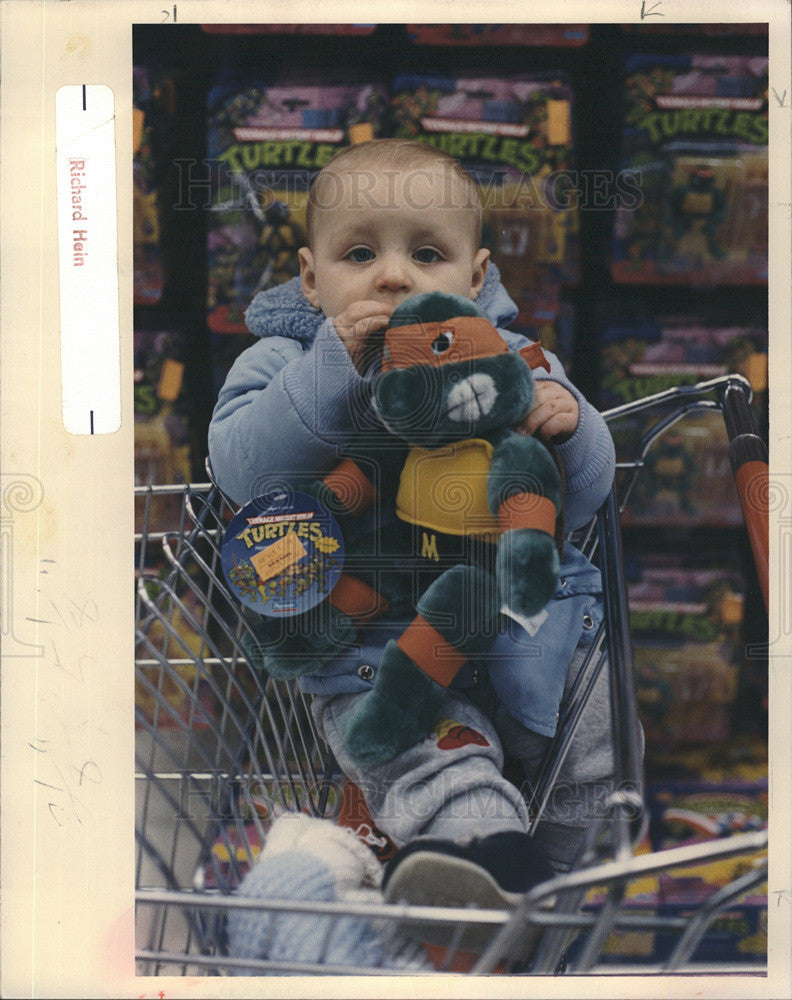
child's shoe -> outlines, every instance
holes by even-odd
[[[229,908],[227,927],[227,952],[232,958],[267,964],[258,970],[278,975],[299,974],[293,970],[320,966],[329,973],[352,968],[422,972],[433,968],[423,951],[392,922],[355,915],[326,915],[303,904],[330,902],[376,904],[383,900],[377,889],[382,869],[371,851],[350,830],[339,827],[331,820],[317,819],[301,814],[285,814],[273,823],[258,858],[239,887],[237,897],[262,901],[261,909]],[[302,909],[267,909],[267,903],[274,900],[293,901]],[[250,974],[243,966],[239,974]]]
[[[383,893],[388,902],[424,906],[509,910],[515,908],[528,890],[554,876],[553,869],[526,832],[506,831],[461,845],[451,841],[432,839],[418,839],[402,849],[387,863],[383,876]],[[493,925],[469,923],[458,941],[454,933],[459,924],[422,923],[416,932],[425,942],[447,946],[452,942],[459,949],[482,952],[497,932]],[[520,951],[531,951],[536,937],[528,927],[526,947]],[[527,955],[513,956],[524,960]]]

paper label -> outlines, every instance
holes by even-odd
[[[114,94],[104,85],[70,85],[59,88],[55,98],[58,250],[59,254],[61,357],[62,369],[62,412],[65,429],[76,434],[114,433],[121,425],[120,339],[114,113]]]
[[[260,580],[264,582],[296,563],[307,554],[305,547],[295,533],[291,532],[259,552],[250,560],[257,572]]]

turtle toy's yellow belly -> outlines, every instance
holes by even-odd
[[[490,469],[493,447],[488,441],[481,439],[469,439],[436,449],[414,447],[409,453],[402,471],[397,496],[397,514],[402,520],[448,534],[457,535],[498,536],[497,522],[487,504],[487,477]]]

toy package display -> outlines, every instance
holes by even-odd
[[[682,34],[714,37],[747,36],[759,37],[768,35],[768,23],[746,23],[742,22],[726,23],[700,23],[690,22],[682,24],[676,23],[665,24],[659,19],[654,19],[650,22],[644,21],[637,23],[626,23],[621,26],[622,30],[630,34],[643,35],[677,35]]]
[[[134,405],[135,427],[135,486],[189,482],[188,429],[182,390],[185,366],[183,338],[173,330],[148,330],[136,329],[134,333]]]
[[[151,330],[135,329],[134,334],[134,470],[136,486],[143,486],[189,482],[191,477],[189,430],[184,394],[182,390],[185,369],[183,340],[177,332],[170,330]],[[151,497],[149,503],[149,519],[163,530],[178,527],[179,498]],[[141,530],[142,500],[136,511],[136,531]]]
[[[743,585],[739,573],[698,569],[687,566],[674,568],[646,555],[639,578],[629,585],[630,622],[633,639],[638,702],[648,744],[661,747],[708,743],[726,739],[730,733],[742,661]]]
[[[308,86],[297,83],[264,84],[258,81],[221,78],[208,97],[209,118],[208,151],[212,175],[212,198],[208,216],[208,325],[215,337],[216,356],[220,357],[216,379],[218,389],[234,356],[244,344],[233,343],[230,359],[220,342],[225,335],[247,335],[243,314],[256,292],[281,284],[299,273],[298,248],[305,244],[304,222],[308,188],[314,176],[342,146],[380,136],[387,100],[384,88],[373,85]]]
[[[611,271],[616,281],[649,283],[760,284],[767,280],[768,252],[768,60],[764,57],[683,55],[669,56],[640,55],[627,60],[625,90],[626,108],[623,132],[621,174],[632,177],[641,193],[637,204],[619,206],[616,213]]]
[[[715,782],[702,779],[686,782],[667,781],[647,787],[647,805],[649,813],[649,832],[635,850],[636,856],[767,828],[768,811],[767,780]],[[624,913],[635,917],[635,927],[623,927],[610,935],[603,949],[602,962],[609,965],[627,958],[639,965],[666,962],[679,939],[679,932],[640,924],[645,918],[681,919],[690,924],[708,898],[748,871],[763,857],[761,852],[754,857],[730,859],[667,871],[629,883],[623,905]],[[714,919],[690,959],[694,964],[716,962],[765,962],[767,955],[767,896],[762,885],[733,903]],[[586,907],[604,902],[604,890],[590,892]]]
[[[622,964],[626,957],[637,963],[642,964],[654,961],[656,950],[656,929],[638,926],[641,920],[656,915],[658,903],[658,876],[651,874],[634,879],[627,884],[622,907],[624,913],[636,917],[636,927],[624,926],[611,932],[603,946],[601,961],[606,965]],[[598,910],[607,900],[607,886],[589,889],[583,910]],[[646,831],[632,851],[637,858],[650,853],[652,848]]]
[[[589,26],[581,24],[472,24],[451,23],[447,24],[407,24],[408,38],[417,44],[467,46],[493,45],[576,46],[585,45],[589,36]]]
[[[484,208],[484,240],[501,272],[503,283],[521,311],[512,327],[556,352],[561,287],[578,279],[577,210],[568,190],[573,167],[572,90],[561,73],[556,75],[477,78],[404,75],[393,82],[393,135],[427,142],[457,158],[479,184]]]
[[[712,782],[702,778],[696,781],[680,782],[668,781],[649,787],[647,795],[650,819],[650,833],[654,850],[663,850],[764,829],[768,821],[768,780]],[[765,961],[767,952],[767,891],[761,886],[736,901],[714,921],[696,955],[697,961]],[[683,878],[667,871],[659,876],[659,911],[662,915],[677,916],[689,919],[709,896],[750,870],[761,854],[753,858],[725,859],[685,870]],[[674,935],[661,931],[657,936],[658,951],[662,954],[671,949]]]
[[[136,329],[134,335],[134,460],[135,487],[191,482],[191,473],[188,417],[184,389],[185,347],[183,335],[176,330]],[[174,633],[184,650],[189,650],[193,657],[198,657],[206,642],[196,632],[191,620],[200,622],[203,612],[197,596],[188,590],[168,612],[167,625],[159,621],[152,622],[146,633],[146,647],[141,657],[152,660],[151,666],[138,664],[135,683],[136,725],[155,725],[161,728],[178,728],[189,718],[195,728],[204,728],[212,717],[213,703],[210,688],[189,658],[163,672],[159,660],[174,656]],[[182,516],[182,497],[152,494],[135,500],[135,530],[179,531]],[[158,545],[150,544],[145,549],[145,573],[165,576],[171,567]]]
[[[649,787],[648,800],[651,838],[655,850],[665,850],[688,843],[764,829],[768,821],[768,780],[715,782],[701,780],[684,782],[667,782]],[[710,881],[723,886],[729,879],[734,862],[718,862],[711,865]]]
[[[604,410],[680,385],[693,384],[729,373],[743,374],[751,383],[758,409],[767,389],[767,330],[759,327],[710,326],[685,317],[665,319],[636,319],[608,324],[601,337],[598,406]],[[705,524],[729,526],[741,524],[743,518],[728,456],[728,439],[721,414],[713,411],[691,416],[667,429],[649,448],[624,515],[624,524],[658,525],[688,527]],[[662,414],[655,410],[652,416],[635,415],[610,425],[619,457],[635,458],[639,441]]]
[[[169,121],[175,113],[175,83],[172,77],[144,66],[135,66],[133,71],[133,237],[134,304],[152,304],[160,301],[165,278],[164,259],[161,246],[162,184],[165,160],[163,152]]]
[[[212,34],[261,35],[267,34],[312,35],[354,36],[365,36],[373,33],[376,28],[376,24],[265,24],[205,24],[200,26],[205,33]]]
[[[768,916],[766,896],[758,892],[743,897],[715,917],[691,959],[692,963],[701,963],[703,967],[713,964],[721,965],[731,963],[756,963],[758,973],[767,961],[767,938]],[[700,914],[703,904],[718,890],[705,882],[699,894],[691,892],[688,883],[683,886],[681,898],[661,903],[658,908],[659,917],[679,920],[688,925]],[[679,939],[678,931],[657,931],[655,961],[667,961]]]
[[[735,735],[724,743],[668,749],[660,746],[654,749],[651,758],[652,775],[649,783],[657,784],[659,780],[689,783],[704,780],[712,784],[721,784],[731,782],[759,782],[767,780],[768,768],[768,753],[765,716],[764,735]],[[750,670],[754,665],[748,660],[747,666]]]
[[[167,624],[157,621],[152,622],[147,629],[143,648],[137,654],[152,664],[138,663],[135,676],[136,727],[151,726],[168,729],[182,729],[186,720],[196,730],[207,728],[215,718],[215,696],[211,685],[196,667],[196,659],[207,649],[206,640],[196,633],[193,622],[200,619],[203,611],[199,598],[188,591],[180,597],[181,607],[176,601],[168,612]],[[181,662],[170,665],[166,671],[162,669],[160,662],[176,655],[182,656]],[[167,567],[162,567],[162,574],[167,574]],[[180,654],[174,654],[174,648],[179,648]]]

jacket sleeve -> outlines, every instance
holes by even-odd
[[[549,379],[558,382],[572,394],[578,403],[580,415],[578,426],[571,438],[556,448],[565,473],[565,521],[567,530],[573,530],[587,523],[605,500],[612,486],[615,472],[615,448],[610,432],[602,416],[569,380],[561,364],[554,355],[544,352],[552,368],[549,373],[542,369],[534,371],[535,380]]]
[[[264,338],[241,354],[230,371],[218,397],[209,429],[209,453],[213,474],[220,488],[237,503],[243,503],[265,491],[276,482],[307,483],[328,471],[337,462],[339,451],[365,422],[370,394],[369,383],[358,374],[330,319],[323,322],[310,349],[306,350],[296,341],[281,337]]]

